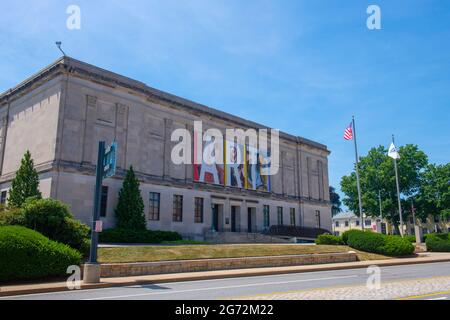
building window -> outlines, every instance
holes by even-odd
[[[283,225],[283,207],[277,207],[277,217],[278,225]]]
[[[345,221],[345,227],[348,227],[349,225],[349,221]]]
[[[204,199],[200,197],[195,197],[195,223],[203,223]]]
[[[369,219],[365,220],[365,226],[371,226],[371,221],[372,220]]]
[[[183,196],[181,195],[174,195],[173,200],[173,221],[176,222],[182,222],[183,204]]]
[[[414,220],[412,216],[410,218],[409,216],[409,220],[410,224],[414,224]]]
[[[434,222],[437,223],[440,221],[440,216],[439,215],[435,215],[434,218]]]
[[[340,226],[339,221],[336,221],[335,223],[335,227],[339,227]]]
[[[291,226],[295,226],[296,225],[295,214],[295,208],[290,208],[290,222]]]
[[[108,192],[108,186],[102,186],[101,193],[100,212],[100,216],[102,217],[106,217],[107,208]]]
[[[152,220],[159,220],[160,218],[160,193],[152,192],[150,192],[149,197],[149,219]]]
[[[269,205],[264,205],[263,208],[263,217],[264,227],[267,228],[270,226],[270,209]]]
[[[317,210],[315,211],[316,225],[317,228],[321,228],[321,221],[320,212],[321,211]]]
[[[1,204],[5,204],[6,203],[7,195],[7,190],[5,190],[1,192],[0,201]]]
[[[360,225],[360,221],[358,220],[356,220],[355,223],[356,226],[359,226]]]

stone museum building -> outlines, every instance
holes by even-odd
[[[105,229],[115,226],[114,211],[126,169],[132,165],[140,182],[148,229],[176,231],[189,238],[201,239],[211,230],[222,232],[259,233],[275,225],[311,227],[332,230],[331,207],[329,200],[328,163],[329,151],[325,145],[280,131],[279,136],[279,171],[268,179],[260,179],[261,187],[231,179],[222,179],[212,182],[201,175],[194,164],[176,164],[171,161],[172,148],[178,143],[170,141],[173,130],[183,128],[193,133],[195,121],[202,121],[203,129],[216,128],[224,132],[226,128],[259,129],[270,129],[260,124],[151,88],[143,83],[68,57],[64,56],[0,96],[0,181],[1,203],[6,201],[11,182],[26,150],[30,151],[40,178],[40,189],[44,197],[51,197],[69,204],[75,217],[91,225],[98,141],[103,140],[108,144],[115,140],[118,146],[117,175],[104,180],[101,197],[101,217]]]

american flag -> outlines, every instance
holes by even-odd
[[[345,129],[344,134],[344,139],[347,140],[351,140],[353,139],[353,135],[352,124],[351,122],[350,125]]]

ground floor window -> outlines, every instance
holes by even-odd
[[[295,212],[295,208],[290,208],[290,222],[291,226],[295,226],[296,225]]]
[[[149,197],[149,219],[152,220],[159,220],[160,218],[160,193],[154,192],[150,192]]]
[[[176,222],[182,222],[183,204],[183,196],[181,195],[174,195],[173,200],[173,221]]]
[[[316,226],[317,228],[321,228],[321,222],[320,211],[318,210],[315,211]]]
[[[264,227],[267,228],[270,226],[270,209],[269,205],[264,205],[263,208],[263,215]]]
[[[195,197],[195,223],[203,223],[203,217],[204,199],[199,197]]]
[[[278,225],[283,225],[283,207],[277,207],[277,219]]]
[[[1,204],[5,204],[6,203],[7,195],[7,190],[5,190],[1,192],[0,198],[0,202]]]

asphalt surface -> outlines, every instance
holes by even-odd
[[[98,289],[79,290],[5,297],[0,297],[0,300],[8,299],[15,300],[106,300],[110,299],[125,300],[129,299],[134,300],[198,300],[206,300],[240,298],[251,296],[275,293],[341,287],[366,284],[368,277],[365,269],[345,269],[347,270],[325,271],[290,274],[220,279],[155,284],[136,286],[126,286]],[[450,261],[441,263],[432,263],[385,267],[381,267],[381,282],[389,282],[450,276]],[[415,297],[413,292],[404,296],[407,299],[441,300],[450,299],[450,288],[448,290]]]

